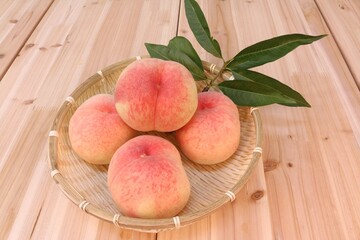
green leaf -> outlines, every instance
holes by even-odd
[[[195,37],[201,46],[208,52],[217,57],[222,58],[221,50],[218,42],[211,36],[208,24],[204,15],[198,3],[194,0],[185,0],[185,10],[187,19],[190,27]]]
[[[291,34],[287,35],[284,35],[273,38],[259,42],[255,44],[244,49],[237,54],[229,64],[228,68],[234,71],[241,69],[246,69],[262,65],[266,63],[274,61],[284,56],[299,46],[309,44],[324,37],[327,35],[312,36],[300,34]]]
[[[177,49],[182,52],[186,54],[202,71],[203,73],[204,71],[202,63],[202,62],[196,51],[193,47],[190,41],[184,37],[178,36],[177,36],[170,40],[168,47]]]
[[[272,104],[276,103],[281,105],[290,106],[303,106],[298,104],[295,100],[284,95],[280,92],[275,90],[272,88],[257,82],[240,80],[235,80],[231,81],[225,81],[219,84],[218,86],[222,92],[232,100],[236,104],[242,106],[263,106]]]
[[[291,99],[296,102],[292,105],[294,106],[300,106],[311,107],[309,103],[304,99],[302,95],[288,86],[275,79],[263,74],[254,71],[246,70],[239,70],[236,72],[232,72],[234,78],[238,80],[253,81],[273,89],[274,92],[277,92],[283,96],[288,99]]]
[[[206,79],[206,76],[203,70],[204,69],[199,68],[197,64],[188,56],[186,54],[175,48],[172,48],[168,46],[153,44],[149,43],[145,43],[145,45],[151,57],[156,58],[158,58],[164,60],[168,60],[175,61],[185,66],[191,73],[195,80],[202,80]]]

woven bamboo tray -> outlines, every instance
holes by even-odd
[[[157,232],[181,227],[192,223],[210,214],[228,202],[235,200],[237,194],[246,182],[261,156],[262,146],[262,129],[260,117],[257,108],[239,107],[241,126],[241,140],[238,148],[232,157],[223,163],[207,166],[195,164],[182,155],[183,163],[192,187],[190,200],[184,209],[176,217],[161,219],[143,219],[127,217],[120,214],[107,188],[107,166],[91,165],[78,158],[72,150],[68,135],[68,125],[71,117],[78,106],[91,96],[101,93],[112,93],[118,77],[123,69],[132,62],[141,58],[136,57],[112,65],[96,73],[79,86],[64,102],[58,111],[49,134],[49,161],[51,172],[51,176],[66,196],[82,210],[96,217],[112,223],[122,228],[146,232]],[[216,75],[220,69],[213,64],[202,62],[208,75]],[[152,132],[147,134],[153,134],[161,136],[176,144],[173,133],[162,133]],[[231,76],[224,74],[222,78],[226,79]],[[205,86],[198,85],[199,91]]]

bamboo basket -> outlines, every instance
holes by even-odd
[[[234,201],[237,194],[246,182],[261,156],[262,148],[262,130],[261,121],[258,109],[246,107],[239,107],[241,126],[241,139],[237,151],[229,159],[222,163],[208,166],[195,164],[182,155],[183,164],[190,181],[192,190],[189,202],[179,214],[173,218],[155,219],[143,219],[127,217],[120,213],[112,199],[107,187],[107,166],[91,165],[80,159],[72,150],[68,135],[68,127],[69,121],[77,107],[90,97],[100,93],[112,93],[118,77],[124,68],[141,57],[136,57],[119,62],[99,71],[84,82],[64,101],[58,111],[49,134],[49,160],[51,175],[64,194],[83,211],[98,218],[112,223],[119,227],[144,232],[159,232],[165,230],[179,228],[192,223],[211,214],[229,201]],[[207,62],[202,62],[207,74],[214,75],[219,72],[219,68],[215,65]],[[155,134],[165,138],[176,144],[173,133],[162,133],[152,132],[147,134]],[[224,74],[222,79],[229,79],[230,75]],[[198,84],[199,91],[204,87]]]

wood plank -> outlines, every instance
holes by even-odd
[[[265,134],[264,163],[269,168],[276,166],[275,170],[266,173],[267,189],[270,201],[272,225],[275,239],[356,239],[360,234],[359,218],[360,206],[355,199],[359,199],[359,183],[360,167],[357,161],[360,156],[360,112],[360,96],[354,80],[332,36],[314,2],[309,0],[289,1],[272,0],[268,1],[250,1],[199,1],[210,23],[214,37],[219,40],[221,46],[225,46],[225,57],[231,57],[237,51],[258,41],[284,34],[299,32],[314,35],[329,33],[329,37],[309,46],[304,46],[276,62],[255,68],[259,71],[279,79],[303,94],[312,105],[312,109],[298,108],[288,108],[275,105],[261,108]],[[192,36],[187,27],[180,28],[180,35]],[[205,58],[214,59],[207,54],[201,53]],[[241,234],[241,229],[238,225],[235,229]]]
[[[360,2],[357,0],[315,0],[316,4],[320,11],[336,41],[351,71],[359,89],[360,89],[360,71],[359,67],[358,62],[360,58],[360,20],[359,22],[360,14]]]
[[[360,210],[359,204],[354,199],[359,199],[359,181],[360,167],[357,161],[360,155],[359,143],[360,103],[360,95],[348,68],[333,38],[313,1],[268,1],[272,22],[275,27],[274,35],[286,32],[303,32],[314,35],[327,33],[331,36],[310,46],[304,47],[287,56],[280,62],[272,64],[272,68],[262,67],[263,71],[275,76],[299,90],[312,104],[312,109],[293,109],[273,106],[262,109],[267,142],[265,159],[279,163],[279,168],[266,173],[267,187],[269,195],[275,237],[281,239],[356,239],[360,234],[359,216]]]
[[[105,66],[125,58],[146,54],[143,42],[165,42],[176,33],[179,2],[175,1],[160,0],[155,2],[102,0],[96,1],[79,0],[79,1],[64,0],[55,2],[34,31],[2,80],[0,86],[0,154],[1,158],[0,165],[0,239],[27,239],[31,237],[35,239],[71,239],[75,238],[94,239],[127,239],[131,238],[142,239],[154,239],[156,234],[136,233],[131,231],[121,230],[110,224],[105,223],[83,212],[64,197],[50,176],[47,162],[48,132],[59,106],[74,89],[89,76]]]
[[[272,225],[265,181],[262,160],[245,186],[237,195],[236,201],[223,207],[205,219],[183,228],[176,230],[165,232],[158,233],[158,239],[195,239],[199,240],[204,239],[273,239]],[[240,9],[237,5],[239,1],[219,1],[201,0],[197,1],[202,9],[207,19],[214,38],[218,40],[222,50],[224,58],[228,59],[236,54],[239,49],[239,42],[243,40],[232,29],[236,28],[234,18],[240,19],[235,15],[229,18],[229,14],[241,13],[240,15],[247,13],[246,9]],[[188,25],[185,15],[184,5],[182,4],[180,13],[179,34],[188,38],[193,44],[202,59],[215,63],[220,64],[220,60],[205,52],[196,41]],[[264,196],[258,200],[252,200],[253,193],[264,193]]]
[[[0,2],[0,81],[24,44],[45,13],[52,4],[53,0],[31,0],[27,1],[17,0],[4,0]]]

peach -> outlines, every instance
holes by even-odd
[[[112,198],[119,208],[120,212],[126,216],[142,218],[161,218],[172,217],[179,213],[185,206],[189,200],[190,192],[190,184],[187,176],[182,164],[180,154],[174,145],[164,138],[150,135],[141,135],[130,140],[119,148],[114,155],[110,163],[108,170],[108,185]]]
[[[122,119],[131,127],[139,131],[150,131],[154,130],[162,132],[169,132],[177,130],[186,124],[191,118],[195,112],[197,107],[197,88],[191,73],[182,65],[176,62],[150,58],[135,61],[127,66],[125,70],[121,73],[116,85],[114,94],[117,110]]]
[[[105,94],[98,94],[86,100],[74,113],[69,122],[69,137],[73,150],[84,160],[93,164],[108,164],[116,150],[125,142],[136,135],[136,131],[132,129],[122,121],[115,108],[114,98],[113,95]]]
[[[226,96],[218,92],[203,92],[198,94],[198,108],[192,119],[182,128],[176,131],[176,138],[182,152],[191,160],[197,163],[204,164],[215,164],[227,160],[236,150],[239,144],[240,138],[240,123],[238,110],[235,104]]]

